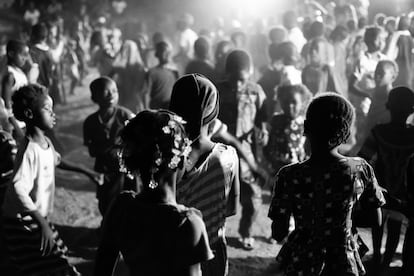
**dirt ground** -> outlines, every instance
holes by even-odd
[[[98,242],[96,229],[100,225],[101,217],[98,211],[94,184],[82,175],[57,170],[57,183],[54,212],[50,219],[57,225],[63,239],[70,249],[70,260],[84,276],[92,275],[95,254]],[[237,231],[239,215],[233,217],[228,220],[227,226],[228,252],[230,264],[230,276],[277,275],[269,267],[280,249],[280,245],[267,243],[267,239],[270,235],[270,222],[267,216],[268,205],[270,198],[270,191],[263,191],[264,203],[258,220],[254,227],[254,231],[256,239],[256,248],[249,252],[239,248],[237,240],[238,236]],[[67,105],[59,105],[55,107],[58,119],[57,129],[58,137],[64,147],[64,158],[92,168],[93,161],[88,155],[86,148],[82,145],[82,124],[87,115],[93,112],[96,108],[91,101],[89,96],[88,85],[95,75],[91,74],[84,81],[84,85],[76,90],[75,95],[69,96]],[[394,275],[401,264],[400,260],[401,244],[398,249],[399,255],[386,275]],[[363,238],[371,248],[371,238],[368,230],[361,230]],[[128,275],[124,264],[120,263],[117,268],[116,275]],[[367,253],[369,259],[371,253]]]

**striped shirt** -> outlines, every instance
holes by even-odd
[[[238,173],[238,157],[235,148],[219,143],[217,143],[202,164],[198,167],[189,172],[181,182],[177,184],[177,202],[181,204],[199,209],[202,213],[211,246],[218,240],[219,235],[219,231],[225,224],[225,219],[227,215],[227,207],[236,201],[238,197],[238,177],[236,177]]]

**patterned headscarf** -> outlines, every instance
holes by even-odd
[[[208,124],[217,118],[219,110],[219,97],[217,89],[212,82],[202,75],[198,74],[188,74],[176,81],[173,88],[170,103],[170,110],[183,118],[187,123],[185,127],[190,139],[191,140],[195,140],[200,134],[201,127]]]

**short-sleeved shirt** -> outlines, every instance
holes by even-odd
[[[356,83],[356,87],[362,91],[368,93],[375,88],[375,82],[374,75],[376,67],[379,61],[386,59],[385,55],[378,51],[379,52],[370,53],[366,52],[360,56],[357,66],[356,70],[360,70],[362,74],[362,78]]]
[[[237,91],[237,89],[232,89],[232,87],[228,81],[224,81],[217,84],[217,88],[220,94],[220,108],[219,119],[227,125],[229,132],[240,140],[243,148],[249,157],[254,160],[253,148],[254,140],[254,127],[259,126],[263,122],[267,122],[267,111],[264,105],[264,103],[266,96],[260,85],[249,81],[241,91]],[[247,164],[244,160],[241,160],[241,173],[242,177],[250,177],[250,171]]]
[[[50,87],[51,83],[50,83],[52,76],[53,66],[53,59],[50,50],[50,48],[41,46],[42,45],[35,45],[30,48],[30,54],[34,62],[38,64],[39,66],[39,76],[37,82],[42,85],[46,87]]]
[[[132,275],[146,275],[150,276],[169,275],[179,275],[179,271],[184,268],[214,258],[209,246],[206,230],[199,211],[182,205],[158,204],[152,203],[142,194],[137,195],[131,192],[124,192],[118,196],[104,221],[104,238],[110,239],[114,246],[119,249]],[[185,230],[189,225],[201,231],[201,235],[195,245],[189,245]]]
[[[359,155],[364,158],[371,161],[374,165],[378,179],[379,184],[386,189],[391,195],[399,198],[400,199],[406,199],[407,195],[407,170],[410,159],[414,157],[414,127],[409,125],[401,127],[389,124],[381,124],[374,127],[360,150]]]
[[[88,147],[90,155],[96,158],[94,168],[97,172],[106,173],[115,172],[119,170],[119,164],[117,154],[118,147],[121,142],[120,134],[126,123],[133,115],[131,111],[123,107],[117,106],[111,118],[109,118],[107,122],[103,122],[99,115],[98,111],[88,116],[84,123],[83,128],[84,144]]]
[[[20,88],[28,84],[28,79],[26,75],[20,68],[13,66],[8,65],[7,68],[8,73],[12,75],[14,79],[14,83],[12,87],[12,91],[14,92],[18,90]]]
[[[203,215],[203,219],[206,225],[208,235],[211,244],[214,244],[218,239],[219,229],[224,226],[226,217],[228,213],[235,213],[231,210],[228,210],[228,206],[236,206],[239,195],[239,183],[236,182],[239,162],[236,150],[232,147],[220,143],[216,143],[212,150],[202,163],[187,173],[177,185],[177,202],[181,204],[199,209]]]
[[[271,128],[268,145],[266,147],[264,153],[266,157],[271,164],[273,169],[277,171],[283,166],[293,163],[301,162],[306,158],[305,145],[306,138],[303,136],[304,124],[304,119],[301,115],[297,119],[293,119],[283,114],[277,114],[272,117],[271,124]]]
[[[15,217],[26,212],[37,211],[44,217],[51,213],[53,209],[53,205],[55,185],[55,167],[60,161],[60,155],[55,151],[51,142],[48,138],[48,148],[43,148],[37,143],[26,138],[19,149],[16,159],[16,163],[12,180],[12,184],[6,193],[5,200],[3,206],[3,214],[8,217]]]
[[[177,70],[164,66],[157,66],[148,70],[146,77],[146,86],[147,92],[150,96],[150,109],[157,109],[161,108],[168,109],[169,104],[171,96],[172,89],[175,82],[178,79],[179,75]]]
[[[354,256],[354,243],[351,233],[352,222],[351,215],[354,205],[359,197],[364,200],[363,208],[377,208],[386,203],[379,187],[372,168],[366,161],[360,158],[344,158],[325,165],[314,165],[310,160],[300,163],[287,166],[279,171],[274,188],[269,212],[269,216],[283,233],[288,233],[289,219],[292,213],[295,220],[295,230],[289,235],[288,240],[281,249],[278,258],[288,276],[288,271],[294,271],[296,275],[320,275],[321,270],[337,272],[329,275],[345,275],[341,273],[351,273],[348,275],[358,275],[358,270]]]

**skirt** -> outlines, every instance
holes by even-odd
[[[2,233],[8,259],[18,274],[26,276],[53,276],[57,275],[64,276],[77,276],[81,275],[73,266],[69,264],[66,254],[68,250],[59,236],[57,231],[53,225],[49,223],[52,230],[55,243],[51,253],[46,256],[42,256],[41,248],[41,229],[39,224],[31,216],[27,215],[23,217],[13,218],[2,218]]]

